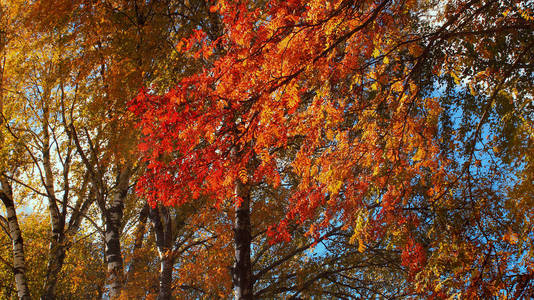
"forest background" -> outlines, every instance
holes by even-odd
[[[306,299],[488,298],[521,299],[534,295],[534,107],[533,103],[534,49],[534,1],[509,0],[422,0],[244,1],[0,0],[0,297],[4,299],[275,299]]]

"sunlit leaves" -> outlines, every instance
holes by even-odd
[[[526,108],[531,101],[530,73],[517,70],[528,67],[530,52],[526,9],[518,8],[514,18],[506,3],[477,1],[445,3],[443,21],[438,17],[434,23],[413,19],[419,14],[425,15],[426,3],[386,1],[280,2],[274,1],[259,5],[219,1],[210,9],[220,14],[226,33],[216,42],[225,54],[214,59],[210,67],[179,82],[175,89],[158,97],[148,90],[133,101],[131,108],[139,117],[144,139],[141,147],[149,168],[137,188],[148,198],[168,204],[182,204],[203,194],[219,205],[226,200],[233,200],[232,185],[236,180],[279,187],[291,176],[299,179],[293,186],[284,217],[271,226],[270,236],[276,240],[290,240],[290,225],[302,225],[310,221],[309,234],[322,232],[337,222],[356,228],[351,240],[364,253],[366,243],[387,238],[389,246],[402,252],[402,264],[407,270],[416,290],[422,293],[430,286],[429,295],[452,295],[459,289],[462,281],[472,281],[465,295],[474,295],[479,287],[495,294],[501,283],[483,285],[483,274],[474,272],[487,258],[503,269],[510,256],[486,241],[490,235],[497,242],[516,242],[515,235],[500,231],[495,221],[484,220],[481,210],[493,219],[504,218],[502,195],[492,190],[491,179],[500,177],[495,166],[488,178],[480,175],[488,163],[480,155],[487,149],[503,146],[479,138],[485,131],[484,123],[499,117],[506,123],[502,141],[510,149],[523,149],[532,143],[507,122],[514,118],[523,129],[529,122]],[[192,52],[194,57],[209,57],[211,42],[197,31],[184,49]],[[455,100],[444,99],[435,85],[444,78],[448,82],[446,93]],[[238,161],[230,160],[229,153],[237,145],[242,152]],[[451,126],[452,109],[464,114],[461,120]],[[441,270],[442,264],[449,264],[453,269]],[[448,247],[445,241],[450,238],[456,243]],[[500,150],[492,154],[507,159]],[[498,204],[483,200],[490,197]],[[439,281],[440,276],[451,282]],[[489,118],[495,106],[496,114]]]

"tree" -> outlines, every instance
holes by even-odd
[[[531,256],[523,241],[532,229],[523,215],[529,215],[532,196],[528,192],[520,196],[510,191],[528,186],[525,174],[531,174],[531,161],[524,149],[532,146],[532,95],[532,66],[530,62],[533,54],[531,13],[523,3],[515,1],[452,1],[443,7],[443,18],[440,26],[421,26],[424,49],[418,59],[417,78],[423,91],[437,94],[441,106],[439,140],[442,155],[451,161],[448,170],[450,177],[446,190],[432,205],[426,216],[435,220],[429,227],[429,251],[427,268],[420,276],[420,290],[433,290],[449,295],[458,294],[464,297],[484,297],[498,296],[515,298],[528,293],[532,288],[531,272],[527,266]],[[435,93],[436,86],[440,87],[440,93]],[[515,213],[520,206],[521,216]],[[525,164],[519,167],[518,160]]]
[[[32,87],[37,97],[22,97],[19,102],[30,106],[34,100],[39,102],[32,119],[18,123],[13,133],[34,132],[24,140],[27,151],[42,174],[42,190],[26,183],[38,196],[47,198],[53,216],[49,277],[45,281],[49,298],[53,298],[57,277],[61,268],[71,231],[76,231],[81,219],[91,208],[92,203],[96,202],[100,210],[106,234],[106,261],[110,276],[110,296],[118,296],[124,283],[121,241],[124,213],[130,184],[139,166],[130,149],[135,143],[135,135],[124,109],[126,101],[132,97],[143,82],[157,82],[162,86],[168,77],[188,69],[168,70],[162,60],[180,61],[182,57],[166,52],[173,49],[173,39],[179,39],[181,32],[186,32],[200,21],[199,15],[208,11],[205,2],[198,2],[193,6],[171,1],[152,1],[141,3],[125,1],[98,1],[90,4],[67,1],[36,1],[27,6],[18,1],[11,4],[12,16],[20,25],[18,53],[34,53],[31,61],[24,61],[22,56],[15,57],[11,64],[18,67],[16,74],[19,85],[12,91],[24,96],[21,87]],[[72,212],[71,221],[67,221],[67,215]],[[14,117],[23,116],[22,109]],[[34,44],[22,42],[30,39]],[[51,57],[47,56],[46,50],[50,50]],[[71,195],[79,190],[80,195]],[[81,189],[71,187],[72,183]],[[176,25],[178,19],[182,24]]]
[[[7,212],[7,218],[1,217],[0,222],[2,229],[7,232],[12,245],[13,264],[11,265],[4,260],[2,262],[13,270],[15,282],[16,282],[16,289],[19,299],[31,299],[26,276],[26,268],[24,248],[24,242],[18,219],[11,185],[6,180],[2,180],[2,189],[0,192],[0,196]]]
[[[140,203],[136,197],[129,197],[130,183],[139,167],[131,149],[136,140],[124,108],[127,100],[135,94],[142,82],[154,81],[163,87],[167,77],[182,72],[188,72],[188,65],[176,70],[168,70],[162,60],[182,61],[182,56],[167,52],[181,35],[205,20],[198,16],[209,12],[205,2],[199,2],[192,5],[169,1],[137,3],[120,1],[100,1],[89,4],[66,1],[36,1],[27,5],[17,0],[8,5],[9,12],[7,20],[14,37],[2,58],[7,57],[8,81],[2,80],[2,92],[6,91],[9,112],[2,116],[2,125],[10,138],[5,150],[24,158],[25,169],[15,174],[1,173],[10,185],[15,184],[34,195],[37,201],[42,200],[49,202],[51,240],[47,274],[43,281],[45,292],[42,298],[54,298],[59,275],[74,237],[82,224],[83,217],[99,230],[91,206],[95,201],[100,210],[106,233],[106,261],[110,276],[110,296],[118,296],[124,283],[121,241],[125,224],[136,208],[125,202]],[[16,165],[8,165],[11,169],[20,168]],[[215,22],[205,25],[215,27]],[[2,76],[5,63],[3,59]]]
[[[120,238],[125,221],[123,217],[127,199],[138,200],[134,197],[128,198],[131,182],[135,179],[137,171],[142,168],[136,155],[132,150],[137,139],[130,116],[125,109],[127,101],[132,98],[140,85],[149,83],[164,89],[167,76],[179,76],[193,68],[193,64],[169,70],[167,62],[171,61],[180,63],[184,58],[173,51],[173,46],[181,36],[200,24],[203,25],[202,16],[210,13],[204,1],[197,2],[192,5],[178,1],[149,1],[142,3],[127,1],[99,1],[89,6],[81,5],[77,8],[81,15],[80,33],[83,37],[83,57],[86,58],[85,74],[89,79],[91,91],[88,109],[89,114],[82,116],[84,124],[79,127],[80,119],[70,128],[78,151],[96,190],[96,202],[101,212],[103,222],[106,228],[106,260],[110,277],[110,298],[119,296],[125,280]],[[209,23],[205,26],[216,27],[214,23]],[[110,190],[113,196],[108,197]]]
[[[105,271],[100,261],[99,254],[100,249],[97,245],[96,232],[91,230],[84,230],[73,237],[74,242],[66,253],[63,267],[60,272],[56,291],[56,295],[58,299],[89,298],[93,299],[101,298],[104,289]],[[26,249],[26,262],[28,270],[32,270],[27,275],[29,291],[36,297],[45,293],[43,282],[47,276],[49,243],[49,225],[48,215],[33,211],[30,215],[22,215],[20,219],[21,229],[23,233]],[[15,295],[11,296],[7,293],[13,288],[13,273],[7,268],[1,268],[7,272],[0,272],[2,283],[3,299],[16,299]],[[9,256],[7,249],[2,247],[0,251],[0,258],[4,259]],[[2,232],[0,239],[2,245],[9,240],[9,236]]]
[[[4,298],[141,298],[227,298],[233,293],[236,299],[271,298],[522,298],[534,293],[534,274],[532,254],[534,108],[533,103],[533,10],[526,1],[482,0],[418,1],[413,0],[249,1],[138,1],[0,0],[0,198],[3,204],[0,220],[0,292]]]
[[[185,47],[189,47],[196,40],[202,43],[198,55],[209,56],[215,47],[221,46],[228,50],[224,56],[214,61],[211,69],[181,81],[180,85],[161,98],[144,92],[134,103],[134,108],[142,118],[143,133],[147,139],[139,148],[147,151],[148,171],[141,182],[141,190],[148,199],[166,204],[181,204],[201,194],[213,196],[218,204],[225,199],[234,199],[236,203],[234,289],[237,298],[252,298],[252,280],[250,261],[250,187],[263,179],[275,187],[281,180],[276,165],[280,150],[295,142],[299,148],[291,163],[294,173],[303,179],[293,196],[286,217],[301,223],[312,216],[322,202],[330,208],[318,223],[318,232],[326,227],[337,212],[344,212],[343,221],[354,222],[354,211],[367,206],[361,201],[368,195],[380,199],[383,212],[376,215],[374,222],[393,224],[411,223],[409,217],[393,214],[393,208],[407,198],[411,178],[416,176],[422,165],[408,169],[416,148],[429,149],[430,153],[437,151],[429,142],[437,107],[431,100],[425,101],[430,117],[410,113],[409,106],[416,96],[416,87],[406,83],[408,72],[394,55],[379,55],[400,49],[406,41],[404,4],[387,1],[379,3],[353,3],[347,1],[324,7],[311,3],[271,3],[259,9],[220,1],[215,9],[220,11],[228,33],[221,41],[207,42],[202,32],[197,32]],[[289,239],[285,220],[277,228],[282,239]],[[368,113],[366,108],[375,109],[389,124]],[[380,86],[394,81],[399,82],[392,92]],[[414,133],[422,125],[429,125],[420,138]],[[393,69],[392,78],[386,78],[386,66]],[[355,164],[341,169],[337,167],[351,161]],[[402,138],[403,134],[413,137],[408,143]],[[348,181],[357,182],[359,188],[347,185]],[[391,174],[396,174],[394,183],[388,183]],[[404,146],[402,155],[395,149]],[[396,114],[388,116],[387,108]]]
[[[489,174],[473,188],[474,177],[469,175],[473,164],[480,164],[473,151],[479,145],[482,126],[488,119],[496,99],[513,72],[519,85],[529,86],[532,72],[526,72],[531,51],[528,32],[531,28],[529,11],[522,4],[494,1],[452,1],[444,6],[445,17],[440,25],[436,20],[425,32],[423,15],[436,8],[411,1],[370,1],[296,2],[239,3],[220,1],[212,8],[220,14],[226,34],[214,42],[200,30],[180,45],[187,50],[197,46],[194,56],[211,58],[214,49],[224,48],[224,55],[214,58],[210,68],[184,79],[172,90],[162,95],[146,89],[132,103],[132,109],[139,117],[144,141],[139,146],[149,165],[137,188],[149,201],[178,206],[204,196],[211,197],[215,208],[232,199],[236,206],[234,229],[235,265],[233,269],[235,299],[251,299],[253,292],[250,258],[251,231],[250,214],[251,190],[261,182],[276,187],[286,180],[278,165],[285,162],[300,181],[290,199],[285,217],[272,224],[271,236],[279,240],[289,240],[291,224],[302,225],[311,218],[313,226],[308,226],[310,235],[318,236],[337,222],[354,228],[353,240],[362,246],[374,240],[386,240],[389,246],[401,251],[402,264],[408,271],[415,292],[440,296],[459,292],[468,295],[523,294],[532,274],[506,268],[512,261],[525,254],[525,249],[500,251],[511,246],[501,242],[515,240],[514,231],[496,231],[495,220],[508,214],[501,194],[491,193]],[[504,71],[495,73],[498,79],[473,77],[481,87],[488,87],[487,97],[457,99],[465,107],[476,108],[477,101],[485,98],[478,125],[472,118],[463,124],[459,136],[446,136],[447,102],[439,102],[428,69],[436,74],[449,73],[459,86],[465,77],[458,73],[475,65],[475,50],[488,52],[482,76],[500,64],[505,64]],[[522,120],[521,133],[509,134],[507,141],[517,137],[527,148],[532,139],[523,135],[529,127],[524,108],[531,103],[529,90],[525,92],[526,101],[521,101],[514,119]],[[497,50],[512,44],[512,57],[491,51],[475,37],[511,33],[494,39]],[[463,144],[467,155],[460,157],[448,155],[450,142]],[[490,263],[508,270],[486,276],[474,270],[487,269]],[[442,261],[451,251],[464,257],[450,264]],[[281,152],[295,146],[295,155],[287,160]],[[490,213],[483,223],[476,210],[481,208]],[[459,280],[445,289],[442,277]],[[503,293],[508,277],[516,288]],[[508,110],[495,112],[498,117],[515,115]],[[445,251],[449,233],[453,233],[451,248]],[[528,226],[521,225],[525,238],[531,231]],[[470,126],[471,138],[463,139]],[[516,206],[516,198],[504,201]],[[490,196],[500,204],[491,205]],[[522,199],[521,208],[530,200]],[[467,52],[454,52],[464,47]]]
[[[50,218],[50,243],[46,275],[43,281],[42,299],[53,299],[66,253],[79,229],[82,221],[93,201],[91,188],[77,162],[74,151],[73,137],[69,131],[68,124],[77,113],[72,110],[79,104],[78,82],[75,77],[76,70],[72,67],[77,55],[74,45],[79,41],[75,32],[69,31],[68,24],[59,20],[51,24],[52,29],[44,30],[32,22],[31,17],[34,10],[24,6],[22,2],[13,2],[9,7],[12,38],[6,52],[7,60],[3,61],[11,72],[7,74],[6,97],[9,103],[9,114],[3,115],[6,121],[3,125],[13,141],[6,145],[13,153],[25,158],[21,165],[12,164],[10,168],[19,168],[17,172],[5,173],[1,174],[6,183],[18,185],[34,194],[34,201],[47,201]]]
[[[7,35],[9,30],[5,24],[8,24],[5,9],[0,2],[0,21],[4,24],[0,28],[0,110],[0,126],[2,126],[0,130],[0,153],[2,160],[2,165],[0,165],[0,185],[1,183],[0,197],[7,212],[7,218],[1,217],[0,222],[2,229],[8,235],[12,245],[13,264],[9,265],[4,259],[2,262],[12,268],[16,284],[16,289],[19,299],[31,299],[26,276],[26,268],[24,248],[24,242],[17,215],[12,185],[5,177],[6,173],[10,171],[14,173],[19,164],[17,163],[13,166],[6,165],[6,161],[14,161],[12,153],[4,146],[10,138],[6,136],[3,124],[7,120],[4,116],[4,81],[6,61],[6,53],[5,49],[8,41]]]

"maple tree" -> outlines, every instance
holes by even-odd
[[[96,67],[100,74],[97,84],[101,89],[100,94],[96,88],[92,105],[95,118],[88,121],[98,123],[104,122],[97,135],[92,136],[86,132],[84,137],[79,140],[89,144],[94,143],[105,145],[104,156],[93,161],[87,158],[91,155],[97,157],[89,147],[83,160],[88,169],[95,168],[91,175],[100,192],[97,202],[103,216],[107,234],[108,269],[110,276],[110,297],[114,298],[120,295],[125,280],[120,237],[124,223],[124,210],[130,187],[130,181],[135,179],[135,172],[139,169],[138,158],[132,149],[135,145],[137,131],[132,130],[131,121],[125,109],[126,103],[137,91],[137,87],[144,83],[150,83],[164,87],[167,76],[177,76],[189,70],[167,68],[173,62],[179,66],[183,57],[172,52],[174,40],[197,26],[199,16],[209,13],[203,1],[193,6],[184,4],[180,1],[150,1],[143,3],[127,1],[104,2],[94,4],[92,9],[109,17],[98,20],[96,25],[89,23],[89,47],[96,45],[96,56],[101,58]],[[160,247],[166,246],[177,236],[169,237],[161,244],[159,236],[164,234],[156,224],[157,218],[150,218],[155,224],[156,243],[159,251],[162,268],[167,274],[172,266],[166,259],[166,251]],[[117,175],[115,182],[107,183],[101,179],[106,172],[106,165],[113,167]],[[105,203],[105,192],[114,186],[118,189],[109,205]],[[162,281],[159,294],[168,294],[170,286],[164,283],[167,279]],[[168,278],[171,274],[163,275],[159,278]],[[82,147],[78,147],[79,153],[83,152]],[[187,68],[195,68],[191,63]]]

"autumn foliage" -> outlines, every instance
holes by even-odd
[[[452,172],[451,161],[440,149],[439,118],[443,109],[438,100],[420,81],[421,70],[434,46],[448,38],[440,36],[442,30],[453,36],[458,33],[449,27],[456,19],[473,17],[470,5],[484,7],[476,1],[457,3],[447,22],[429,37],[425,48],[423,32],[414,31],[413,14],[421,3],[414,1],[386,1],[306,1],[271,1],[264,4],[218,1],[211,9],[220,14],[225,27],[224,36],[210,41],[200,30],[179,45],[179,49],[210,61],[209,66],[199,73],[184,79],[164,95],[156,95],[147,88],[132,103],[131,109],[139,116],[143,142],[139,147],[146,159],[147,168],[138,185],[139,192],[150,201],[171,205],[180,205],[203,196],[209,197],[217,208],[224,201],[233,201],[238,208],[241,200],[233,193],[235,182],[267,183],[274,188],[284,183],[288,171],[300,180],[293,190],[284,218],[272,226],[270,234],[275,241],[292,239],[288,223],[302,224],[313,218],[308,234],[319,237],[322,230],[336,223],[355,228],[352,239],[362,244],[387,237],[402,253],[402,264],[408,269],[412,279],[425,267],[433,243],[422,236],[432,220],[421,220],[423,209],[439,209],[452,193],[452,187],[463,175]],[[449,65],[436,63],[431,71],[435,74],[446,72]],[[518,19],[503,19],[501,23],[520,24]],[[232,159],[230,153],[237,148],[239,159]],[[473,157],[468,157],[464,169],[471,163]],[[451,77],[458,76],[451,70]]]
[[[346,298],[401,297],[486,299],[496,297],[516,300],[534,293],[533,228],[533,150],[534,14],[526,1],[474,0],[426,1],[409,0],[255,1],[103,1],[92,3],[59,1],[57,13],[49,15],[51,1],[36,1],[26,11],[20,36],[41,38],[31,46],[16,35],[16,12],[9,16],[12,40],[0,54],[14,72],[2,66],[0,89],[2,155],[8,163],[0,165],[4,195],[13,185],[10,213],[15,213],[13,197],[23,197],[30,192],[47,201],[53,222],[53,207],[61,207],[63,222],[73,223],[73,233],[64,236],[63,258],[72,261],[98,239],[70,248],[70,242],[91,227],[102,236],[110,297],[229,298],[232,288],[235,299],[276,298]],[[93,269],[102,273],[91,253],[91,266],[75,269],[54,265],[77,278]],[[33,109],[31,93],[15,93],[25,87],[36,89],[41,106]],[[34,67],[49,48],[56,50],[41,70]],[[47,169],[40,182],[30,181],[33,168]],[[31,64],[16,49],[36,49]],[[89,287],[76,279],[73,295]],[[30,122],[23,119],[28,106],[36,111]],[[22,151],[24,162],[17,161],[16,151]],[[19,3],[11,11],[25,11]],[[98,295],[106,293],[100,281]],[[7,109],[5,99],[15,99]],[[20,173],[10,172],[12,163]],[[91,221],[100,214],[102,221]]]
[[[417,206],[419,201],[414,195],[414,186],[422,180],[433,183],[434,187],[428,192],[429,201],[435,201],[444,191],[442,183],[446,177],[447,160],[440,160],[434,138],[437,130],[437,117],[441,109],[435,99],[421,96],[410,75],[413,70],[405,63],[419,51],[419,46],[409,42],[409,16],[405,7],[416,3],[372,2],[351,3],[347,1],[334,3],[286,1],[269,3],[262,9],[240,4],[220,2],[212,9],[220,13],[226,25],[226,34],[217,41],[208,41],[200,31],[186,42],[185,50],[198,44],[193,56],[212,57],[217,46],[226,50],[223,56],[213,58],[212,66],[201,73],[184,79],[172,90],[162,96],[156,96],[145,90],[133,103],[131,108],[140,116],[144,142],[139,146],[147,158],[147,170],[138,187],[144,197],[168,205],[179,205],[203,195],[214,198],[215,206],[228,199],[240,204],[233,194],[234,181],[266,182],[275,188],[283,182],[282,163],[301,179],[291,198],[285,218],[272,229],[271,235],[277,239],[289,241],[288,222],[302,223],[316,215],[320,207],[326,208],[309,233],[315,236],[334,221],[353,226],[357,224],[357,213],[373,205],[381,208],[353,235],[362,243],[382,237],[392,227],[405,243],[405,255],[411,259],[405,266],[419,266],[425,262],[419,245],[410,238],[411,231],[417,230],[418,217],[401,207]],[[233,147],[239,148],[239,160],[229,159]],[[295,153],[289,158],[284,152],[293,147]]]

